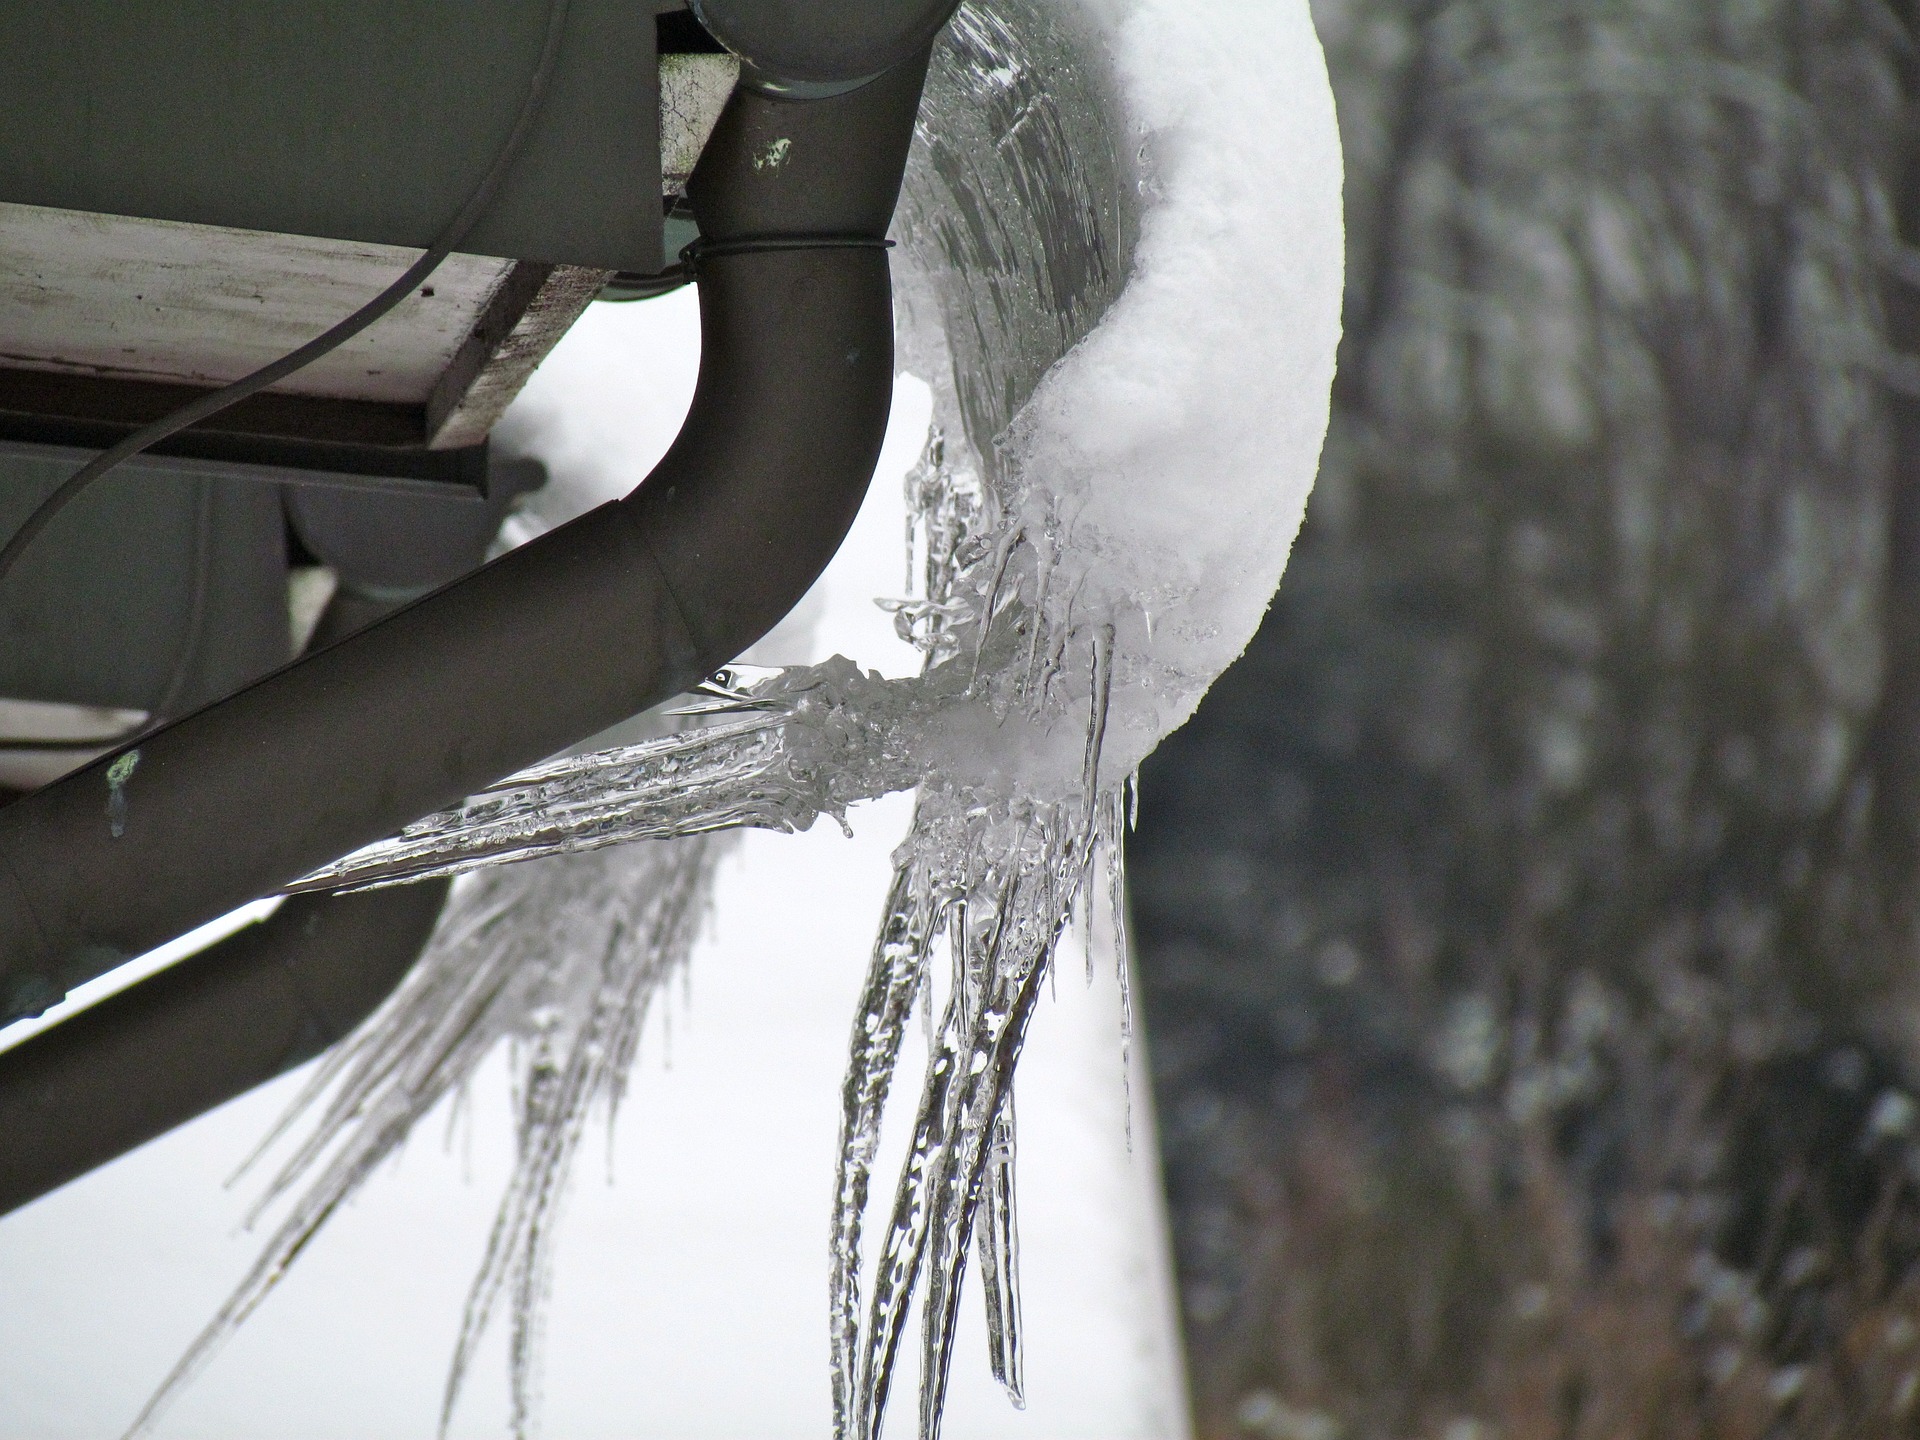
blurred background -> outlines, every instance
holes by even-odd
[[[1920,848],[1920,180],[1913,120],[1920,13],[1904,0],[1317,0],[1346,145],[1349,287],[1330,441],[1307,523],[1276,604],[1248,654],[1146,768],[1131,874],[1198,1433],[1303,1440],[1914,1435],[1920,1432],[1920,1036],[1915,954]]]

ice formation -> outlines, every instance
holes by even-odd
[[[995,1374],[1018,1403],[1021,1381],[1012,1079],[1035,1000],[1076,907],[1122,901],[1121,851],[1131,773],[1246,644],[1277,585],[1318,459],[1338,329],[1342,254],[1337,136],[1325,73],[1304,0],[967,0],[938,49],[896,228],[903,365],[934,384],[935,427],[909,485],[911,594],[890,604],[926,663],[918,676],[888,680],[844,660],[709,683],[689,729],[535,768],[311,877],[311,888],[346,888],[540,858],[465,880],[421,967],[309,1088],[315,1123],[278,1184],[307,1188],[247,1283],[175,1375],[182,1379],[260,1298],[340,1199],[498,1042],[524,1048],[522,1158],[472,1298],[447,1398],[451,1406],[471,1344],[503,1293],[513,1296],[516,1426],[531,1414],[537,1311],[554,1206],[589,1105],[614,1100],[650,997],[686,954],[712,833],[747,824],[790,831],[881,792],[919,789],[852,1032],[831,1240],[834,1425],[842,1440],[877,1437],[917,1295],[923,1437],[937,1435],[966,1261],[979,1265]],[[868,1255],[871,1174],[903,1034],[917,1007],[935,1035],[905,1162]]]
[[[298,1195],[245,1278],[164,1383],[132,1428],[141,1432],[267,1295],[330,1217],[440,1103],[458,1094],[497,1045],[515,1048],[517,1160],[469,1297],[447,1383],[443,1419],[450,1416],[473,1349],[504,1298],[511,1316],[510,1363],[515,1434],[526,1434],[536,1407],[541,1307],[548,1284],[559,1209],[575,1152],[593,1108],[617,1109],[653,999],[685,964],[705,910],[716,838],[698,837],[492,870],[457,884],[426,952],[390,1003],[324,1060],[282,1123],[282,1131],[311,1111],[313,1118],[257,1204],[256,1215],[290,1191]]]

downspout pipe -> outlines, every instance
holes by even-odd
[[[750,82],[772,92],[797,96],[842,93],[863,84],[926,49],[955,6],[951,0],[833,0],[831,24],[823,24],[818,0],[690,0],[691,9],[704,28],[740,59]]]
[[[0,1217],[317,1056],[357,1028],[399,985],[429,941],[452,882],[440,881],[355,894],[294,896],[273,913],[0,1054]],[[344,584],[325,607],[309,645],[331,644],[399,607],[353,594]],[[467,568],[482,560],[486,541],[476,530]]]
[[[745,84],[735,91],[688,187],[702,237],[695,251],[704,347],[693,406],[673,447],[636,491],[518,549],[366,629],[0,810],[0,1022],[40,1013],[81,983],[684,689],[763,636],[804,594],[845,538],[877,461],[890,406],[893,364],[890,278],[883,240],[898,194],[927,62],[926,48],[872,82],[844,94],[801,100]]]
[[[266,918],[0,1054],[0,1216],[319,1055],[354,1029],[392,992],[420,954],[440,913],[450,882],[440,880],[349,895],[292,897]]]

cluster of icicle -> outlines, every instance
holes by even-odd
[[[887,681],[838,658],[742,685],[738,674],[717,678],[687,710],[710,722],[645,742],[546,764],[331,866],[307,888],[358,888],[465,871],[423,959],[375,1019],[327,1057],[269,1143],[305,1117],[310,1123],[259,1204],[301,1192],[253,1269],[172,1375],[145,1420],[212,1357],[346,1198],[503,1042],[517,1048],[518,1157],[466,1309],[442,1411],[449,1420],[476,1343],[505,1297],[514,1330],[509,1348],[515,1433],[527,1433],[537,1404],[539,1331],[559,1204],[590,1111],[617,1106],[652,1001],[692,949],[722,831],[746,825],[794,831],[863,797],[920,786],[854,1022],[833,1218],[831,1305],[836,1434],[876,1437],[915,1288],[924,1282],[921,1431],[937,1434],[968,1250],[977,1254],[995,1376],[1018,1404],[1022,1392],[1011,1083],[1033,1007],[1075,908],[1099,898],[1120,909],[1126,778],[1100,772],[1111,672],[1110,636],[1098,624],[1061,633],[1044,623],[1032,589],[1045,576],[1044,550],[1009,531],[972,475],[945,464],[939,436],[909,481],[927,583],[897,619],[929,659],[920,677]],[[1055,793],[1013,793],[935,776],[913,742],[976,708],[1017,735],[1033,725],[1071,729],[1080,772]],[[919,1006],[935,1041],[863,1313],[863,1228],[882,1118],[909,1018]]]
[[[645,742],[545,763],[318,872],[297,888],[343,890],[462,874],[426,954],[386,1007],[324,1063],[274,1137],[301,1136],[261,1203],[298,1195],[254,1268],[135,1424],[142,1429],[264,1297],[337,1207],[502,1043],[516,1052],[520,1151],[468,1304],[446,1388],[443,1429],[480,1336],[504,1299],[510,1312],[513,1425],[526,1436],[537,1408],[539,1330],[559,1204],[588,1114],[617,1105],[651,1002],[692,948],[722,833],[745,825],[792,832],[868,797],[919,787],[853,1029],[832,1229],[831,1309],[835,1434],[845,1440],[877,1437],[913,1299],[923,1287],[920,1433],[938,1434],[967,1256],[977,1254],[994,1373],[1017,1405],[1022,1394],[1012,1081],[1035,1001],[1077,906],[1122,901],[1121,836],[1129,777],[1101,768],[1116,654],[1111,621],[1058,594],[1058,535],[1012,498],[992,448],[1045,370],[1099,319],[1124,275],[1124,208],[1101,118],[1047,9],[1011,0],[962,7],[937,55],[900,219],[910,364],[934,375],[937,420],[924,460],[909,477],[911,599],[892,603],[900,631],[926,655],[921,675],[888,681],[841,658],[760,676],[741,669],[716,676],[680,713],[684,727]],[[905,1027],[918,1006],[932,1039],[910,1145],[874,1258],[862,1248],[874,1159]],[[956,188],[998,227],[993,235],[951,226]]]
[[[924,579],[914,600],[895,603],[899,627],[928,657],[921,676],[887,681],[839,657],[742,686],[738,674],[717,678],[685,712],[709,718],[705,726],[540,767],[328,868],[312,886],[361,887],[535,859],[525,886],[502,885],[528,872],[511,864],[458,891],[453,916],[398,999],[309,1088],[316,1097],[345,1075],[293,1170],[311,1163],[326,1139],[349,1131],[347,1155],[322,1172],[221,1324],[237,1321],[331,1208],[508,1026],[470,1027],[473,1014],[551,1014],[573,1050],[624,1063],[653,989],[685,958],[687,926],[586,923],[594,939],[609,930],[596,971],[562,949],[580,944],[579,926],[538,957],[513,950],[576,898],[571,881],[597,891],[620,860],[619,883],[670,888],[676,923],[690,914],[701,883],[700,840],[672,839],[746,825],[793,831],[866,796],[919,786],[853,1026],[833,1218],[831,1312],[836,1434],[877,1436],[915,1290],[923,1284],[920,1428],[937,1435],[968,1253],[977,1257],[994,1373],[1016,1403],[1022,1402],[1012,1080],[1034,1005],[1075,910],[1098,900],[1122,906],[1122,836],[1128,779],[1100,770],[1111,683],[1111,633],[1099,622],[1059,628],[1044,621],[1047,546],[1010,527],[972,471],[949,464],[938,432],[908,483]],[[536,1058],[523,1079],[522,1158],[470,1305],[446,1401],[451,1407],[472,1344],[509,1272],[513,1275],[515,1415],[528,1413],[548,1213],[593,1091],[545,1075]],[[1064,785],[1014,792],[990,779],[953,779],[931,763],[943,733],[972,715],[1013,737],[1068,730],[1079,765]],[[934,1041],[910,1139],[862,1309],[863,1233],[881,1124],[910,1016],[918,1007]],[[609,1013],[562,1017],[557,994],[571,984],[605,997]],[[500,930],[483,957],[466,938],[476,903]],[[492,993],[533,958],[541,997]],[[571,1065],[563,1072],[612,1087],[617,1073]],[[556,1048],[545,1032],[528,1042],[543,1056]],[[433,1041],[443,1031],[462,1036],[454,1050]]]
[[[830,1298],[835,1435],[870,1440],[879,1433],[915,1290],[923,1284],[919,1431],[927,1438],[938,1434],[968,1254],[977,1254],[993,1372],[1015,1404],[1023,1404],[1012,1081],[1034,1006],[1076,908],[1092,903],[1101,873],[1123,938],[1122,827],[1130,780],[1101,773],[1112,678],[1112,632],[1100,623],[1062,628],[1043,619],[1047,547],[1004,523],[990,492],[946,464],[939,432],[909,486],[926,558],[920,600],[899,609],[900,628],[929,656],[921,684],[1007,721],[1075,731],[1081,764],[1070,785],[1026,795],[924,773],[861,995],[843,1093],[841,1148],[834,1204]],[[863,1229],[884,1112],[910,1015],[918,1006],[931,1033],[930,1055],[910,1141],[870,1277],[870,1297],[862,1316]],[[936,957],[948,963],[944,1004],[937,999]],[[1128,963],[1122,946],[1115,965],[1125,997]]]
[[[298,1195],[241,1284],[193,1344],[132,1428],[143,1431],[269,1293],[333,1214],[444,1100],[458,1100],[484,1061],[502,1044],[515,1050],[517,1158],[469,1296],[445,1390],[443,1429],[479,1340],[504,1298],[510,1311],[513,1420],[516,1434],[528,1434],[536,1409],[541,1318],[552,1266],[558,1210],[588,1118],[596,1107],[617,1110],[653,1000],[685,964],[706,912],[715,838],[697,837],[659,845],[640,845],[492,870],[457,883],[425,954],[389,1002],[324,1061],[260,1151],[309,1121],[255,1208],[255,1216],[290,1192]]]

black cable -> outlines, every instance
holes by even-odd
[[[551,0],[544,46],[527,95],[505,144],[466,202],[415,263],[381,293],[315,339],[246,376],[194,400],[123,438],[75,472],[42,502],[0,550],[0,581],[4,580],[24,552],[53,519],[92,482],[132,456],[294,374],[375,323],[421,285],[465,237],[492,202],[532,128],[557,62],[570,0]]]
[[[684,247],[680,253],[681,267],[689,276],[696,276],[702,262],[707,259],[733,255],[796,251],[842,249],[890,249],[895,246],[893,240],[865,234],[828,232],[829,233],[751,234],[715,240],[700,238]]]

